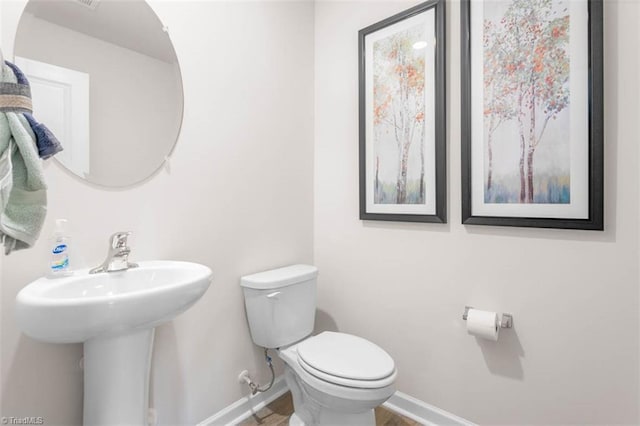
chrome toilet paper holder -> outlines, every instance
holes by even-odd
[[[513,317],[511,314],[507,313],[502,313],[501,315],[500,326],[502,328],[513,328]],[[465,310],[462,316],[462,320],[466,321],[468,317],[468,313],[470,309],[474,309],[473,307],[469,306],[465,306]]]

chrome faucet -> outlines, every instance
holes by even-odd
[[[127,270],[127,269],[137,267],[138,264],[129,262],[128,257],[131,251],[127,244],[127,239],[131,232],[119,232],[112,235],[110,239],[110,244],[107,256],[103,264],[90,270],[89,273],[92,274],[103,272],[111,272]]]

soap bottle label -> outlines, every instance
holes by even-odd
[[[60,254],[67,250],[67,245],[65,244],[59,244],[53,249],[52,253],[55,254]]]
[[[66,244],[61,243],[56,245],[52,250],[52,258],[50,263],[51,273],[57,273],[66,272],[69,268],[69,263],[68,248]]]

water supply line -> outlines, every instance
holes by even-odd
[[[262,386],[254,382],[250,377],[248,371],[245,370],[240,374],[239,379],[240,383],[245,382],[249,387],[251,389],[252,395],[269,390],[273,386],[275,379],[275,374],[272,362],[272,358],[268,354],[268,349],[265,347],[264,352],[265,360],[271,372],[271,378],[270,382],[266,387],[262,387]]]

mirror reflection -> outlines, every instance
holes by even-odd
[[[30,0],[21,18],[16,36],[15,61],[31,82],[34,112],[53,131],[64,146],[64,150],[56,158],[63,166],[76,175],[93,183],[110,187],[122,187],[141,182],[160,168],[176,143],[182,120],[183,102],[182,83],[178,61],[167,31],[149,5],[144,0]]]

